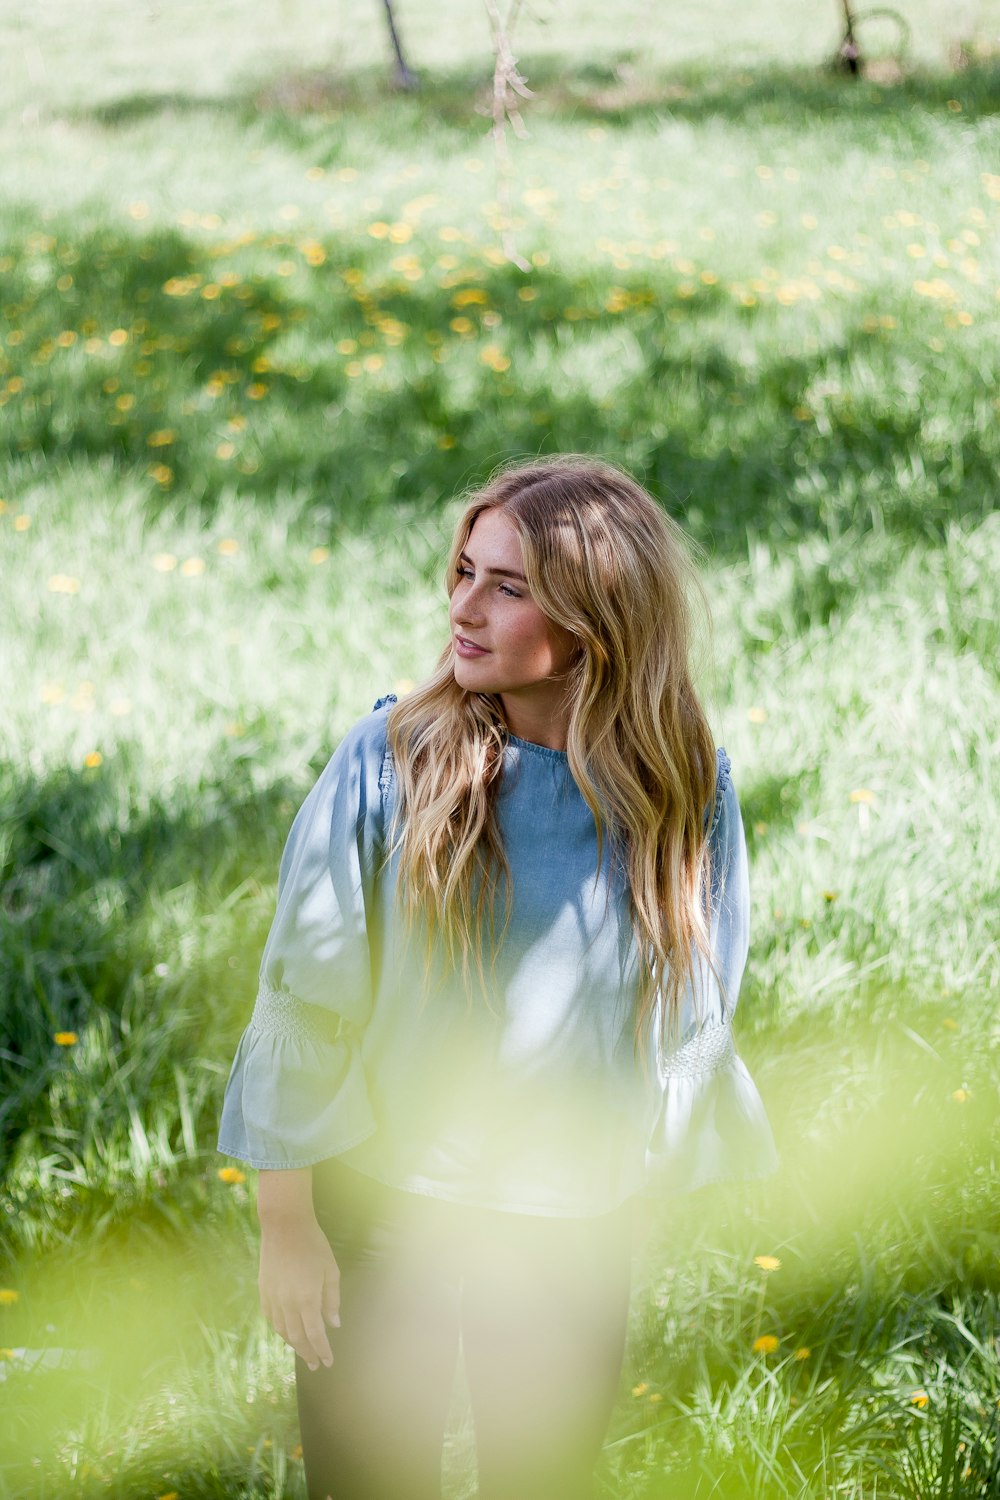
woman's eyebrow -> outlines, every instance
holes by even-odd
[[[499,576],[512,578],[527,584],[526,578],[521,574],[511,570],[496,568],[488,568],[484,570],[489,576]],[[468,563],[475,569],[474,561],[463,551],[459,556],[459,560]]]

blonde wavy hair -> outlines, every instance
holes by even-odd
[[[704,811],[713,805],[716,791],[716,744],[691,679],[692,601],[709,611],[685,533],[635,480],[614,466],[582,456],[566,455],[505,466],[469,498],[458,520],[447,565],[446,588],[450,599],[474,521],[487,509],[499,509],[518,531],[529,594],[549,619],[570,631],[580,644],[566,678],[569,768],[596,821],[598,866],[606,835],[624,852],[640,964],[633,1033],[638,1050],[662,996],[665,1035],[674,1028],[697,952],[712,966],[708,937],[708,852]],[[388,739],[395,766],[398,797],[390,844],[399,854],[399,897],[407,922],[423,927],[428,972],[439,939],[447,972],[459,966],[468,985],[472,960],[488,1004],[490,987],[483,961],[484,941],[492,964],[511,915],[510,874],[494,809],[508,731],[499,695],[466,691],[455,682],[450,640],[432,676],[388,711]],[[501,879],[507,891],[501,927],[496,909]]]

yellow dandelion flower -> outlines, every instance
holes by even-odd
[[[219,1168],[217,1174],[221,1181],[228,1184],[237,1184],[245,1182],[246,1178],[246,1174],[239,1168],[231,1166]]]
[[[207,283],[201,290],[201,297],[205,300],[216,300],[221,296],[222,290],[221,286],[217,283]]]
[[[284,278],[290,277],[295,273],[296,267],[294,262],[289,260],[284,260],[279,262],[276,268],[277,274]]]
[[[40,698],[43,703],[53,705],[65,700],[65,688],[61,683],[51,682],[45,682],[42,687],[40,693]]]
[[[779,1346],[779,1340],[775,1335],[769,1334],[759,1335],[752,1345],[753,1352],[757,1353],[770,1354],[775,1352]]]
[[[15,1354],[13,1348],[0,1347],[0,1360],[10,1360],[15,1358]]]
[[[52,1040],[60,1047],[72,1047],[74,1042],[81,1040],[75,1031],[55,1031],[52,1036]]]
[[[337,170],[337,178],[341,181],[351,181],[357,178],[358,174],[357,170],[351,167],[343,167]]]
[[[969,1091],[963,1088],[959,1088],[953,1091],[951,1098],[956,1102],[961,1103],[967,1102],[970,1096]]]
[[[452,299],[452,306],[457,309],[479,304],[485,304],[489,302],[488,294],[482,288],[467,288],[456,293]]]
[[[450,320],[449,326],[455,332],[461,335],[470,335],[474,330],[474,325],[468,317],[460,316]]]
[[[19,1292],[12,1288],[0,1288],[0,1306],[14,1305],[19,1299]]]
[[[163,486],[167,486],[171,484],[174,476],[173,471],[169,466],[162,464],[152,466],[149,470],[150,476],[158,483]]]
[[[30,528],[31,522],[31,517],[26,514],[20,514],[15,517],[13,523],[15,531],[24,532]]]
[[[154,554],[152,564],[155,570],[161,572],[171,572],[177,565],[177,559],[175,555],[165,552]]]
[[[247,389],[246,393],[248,398],[255,401],[261,400],[268,392],[269,387],[265,384],[260,382],[253,382]]]
[[[203,559],[197,556],[192,556],[185,560],[180,569],[182,575],[187,577],[198,576],[204,573],[206,564]]]
[[[362,374],[363,370],[362,364],[358,361],[350,361],[344,368],[344,373],[350,378],[354,378],[358,377]]]
[[[912,1392],[909,1399],[911,1404],[922,1410],[927,1408],[929,1404],[929,1397],[927,1391],[921,1388]]]
[[[147,446],[152,447],[164,447],[172,444],[176,441],[177,433],[172,429],[162,429],[151,432],[146,439]]]
[[[132,409],[135,404],[135,394],[127,393],[117,397],[115,401],[115,406],[117,410],[124,412]]]
[[[801,1346],[794,1351],[793,1359],[800,1362],[808,1359],[811,1355],[811,1349],[807,1346]]]
[[[658,1393],[651,1393],[648,1398],[650,1403],[657,1403],[663,1400],[662,1394]]]
[[[943,1027],[951,1031],[959,1031],[959,1023],[952,1017],[943,1018],[941,1023]]]
[[[118,697],[110,701],[109,710],[113,716],[125,716],[132,712],[132,701],[127,697]]]
[[[851,791],[849,795],[849,801],[853,804],[873,804],[875,801],[875,795],[870,789],[864,788],[859,788]]]
[[[217,549],[220,554],[226,556],[232,556],[238,553],[239,549],[239,544],[237,540],[230,538],[222,538],[217,545]]]
[[[357,351],[358,345],[355,339],[346,338],[339,341],[336,345],[337,352],[344,355],[354,355]]]
[[[443,451],[447,451],[453,449],[456,445],[456,439],[453,435],[447,434],[441,434],[436,441],[436,446]]]
[[[120,347],[127,343],[129,338],[129,334],[127,330],[123,328],[116,328],[109,333],[108,338],[108,343],[115,347]]]
[[[754,1257],[754,1263],[762,1270],[766,1272],[771,1272],[780,1268],[781,1264],[781,1260],[774,1256],[765,1254]]]
[[[510,360],[497,345],[490,345],[486,346],[481,352],[480,357],[481,362],[485,364],[497,373],[502,373],[510,368]]]
[[[838,892],[834,890],[825,890],[821,893],[824,901],[828,903],[832,903],[838,899]]]
[[[55,342],[59,347],[67,348],[72,346],[77,341],[77,334],[71,330],[63,330],[57,336]]]
[[[747,715],[749,722],[756,724],[762,724],[766,721],[768,716],[766,710],[761,707],[752,707],[748,710]]]
[[[215,451],[217,457],[221,460],[228,460],[235,454],[235,445],[230,441],[224,441],[219,443]]]
[[[49,591],[58,593],[71,594],[78,594],[80,590],[80,581],[71,575],[56,574],[49,577],[47,586]]]
[[[297,1444],[289,1451],[289,1456],[292,1460],[297,1461],[301,1460],[303,1455],[302,1444]]]
[[[374,373],[383,368],[384,360],[382,356],[377,354],[370,354],[365,356],[362,362],[363,367],[366,371]]]
[[[368,225],[367,230],[368,236],[378,239],[384,239],[389,236],[390,228],[389,224],[383,221],[374,221]]]
[[[327,561],[330,555],[328,547],[319,546],[312,549],[308,556],[308,560],[311,565],[318,565]]]
[[[85,766],[91,769],[99,767],[103,762],[103,755],[98,751],[90,751],[85,758]]]
[[[640,1397],[645,1394],[646,1394],[649,1388],[647,1382],[640,1382],[632,1388],[632,1395],[635,1397]]]

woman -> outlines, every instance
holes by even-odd
[[[346,735],[296,817],[281,861],[277,909],[261,962],[260,991],[227,1085],[218,1149],[259,1168],[260,1290],[264,1315],[296,1352],[297,1391],[309,1500],[426,1500],[439,1495],[442,1442],[460,1340],[475,1425],[481,1500],[579,1500],[587,1494],[619,1382],[629,1296],[630,1210],[636,1195],[679,1194],[715,1177],[758,1175],[775,1167],[774,1143],[756,1091],[733,1047],[730,1025],[748,945],[747,859],[735,789],[689,678],[689,591],[696,582],[681,531],[633,479],[603,462],[564,457],[506,468],[471,499],[457,525],[448,567],[451,637],[431,678],[398,704],[391,694]]]

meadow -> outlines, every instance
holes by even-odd
[[[378,6],[311,9],[297,0],[139,8],[16,4],[0,17],[6,72],[0,114],[0,872],[0,1497],[302,1500],[291,1356],[257,1312],[254,1175],[214,1153],[221,1090],[251,1007],[288,824],[342,734],[381,695],[420,680],[446,640],[442,550],[462,492],[512,455],[587,450],[627,465],[697,543],[715,627],[700,643],[699,680],[740,794],[752,862],[753,940],[736,1026],[738,1046],[764,1097],[783,1159],[778,1175],[665,1203],[637,1259],[632,1337],[599,1493],[629,1500],[949,1500],[1000,1495],[1000,1219],[998,1177],[1000,811],[998,417],[1000,5],[904,4],[908,49],[894,24],[870,21],[871,74],[850,80],[827,65],[838,44],[838,8],[711,0],[693,12],[551,0],[520,17],[514,46],[530,89],[504,181],[488,136],[491,56],[480,6],[398,0],[419,93],[392,93]],[[472,1496],[471,1425],[460,1385],[448,1437],[446,1494]]]

